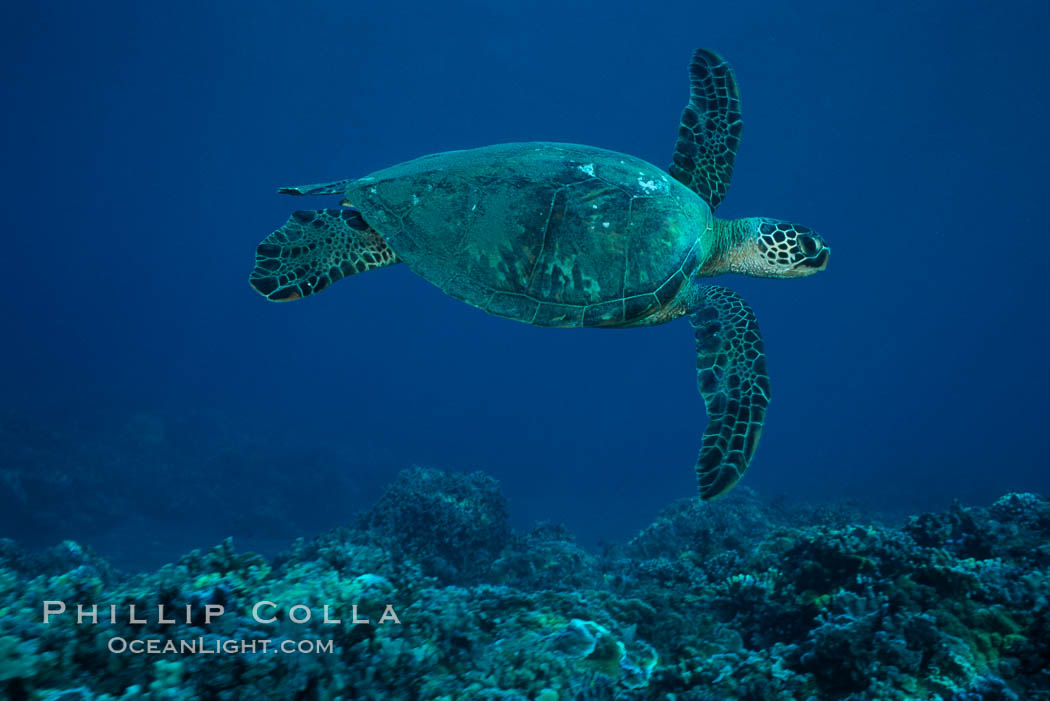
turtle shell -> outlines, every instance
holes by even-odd
[[[373,173],[347,185],[345,204],[356,208],[411,270],[452,296],[490,313],[542,326],[611,326],[638,323],[671,302],[709,253],[712,211],[701,198],[657,167],[628,155],[586,146],[532,142],[434,154]]]

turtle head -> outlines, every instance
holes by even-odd
[[[724,254],[712,264],[719,269],[710,273],[731,272],[759,277],[778,278],[791,278],[808,276],[826,269],[830,255],[830,249],[820,235],[807,227],[797,224],[773,219],[756,217],[736,220],[716,220]]]

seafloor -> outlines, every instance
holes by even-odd
[[[541,699],[1033,699],[1050,697],[1050,501],[1034,494],[1007,494],[988,508],[956,506],[889,526],[848,507],[802,507],[763,503],[745,487],[712,504],[682,499],[628,543],[587,552],[563,527],[547,523],[519,533],[508,526],[506,501],[490,477],[417,468],[406,471],[356,524],[299,543],[272,559],[237,550],[230,541],[190,554],[149,574],[127,575],[75,542],[35,552],[0,540],[0,694],[11,699]],[[117,640],[197,641],[209,649],[226,640],[331,641],[330,653],[115,654],[106,647]],[[100,603],[99,624],[76,623],[74,605]],[[43,601],[67,602],[69,611],[42,623]],[[302,625],[288,619],[293,605],[308,606],[314,615]],[[263,624],[251,618],[252,605],[265,600],[276,605],[263,610]],[[205,625],[207,605],[221,605],[227,613]],[[377,624],[388,603],[400,622]],[[162,604],[175,623],[158,623],[157,606]],[[321,610],[327,605],[340,624],[323,623]],[[130,624],[128,606],[148,623]],[[354,607],[370,624],[351,624]],[[109,623],[109,604],[117,605],[116,623]]]

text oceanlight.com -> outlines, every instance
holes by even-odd
[[[333,640],[288,640],[259,639],[247,640],[219,639],[201,637],[186,640],[134,639],[129,640],[122,637],[112,637],[106,645],[111,653],[120,654],[265,654],[331,654],[335,651]]]

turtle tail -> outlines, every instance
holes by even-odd
[[[257,248],[255,264],[249,282],[254,289],[271,301],[292,301],[317,293],[346,276],[399,262],[383,237],[369,226],[358,211],[350,209],[327,209],[294,212],[285,224],[262,241]]]

